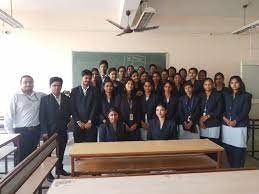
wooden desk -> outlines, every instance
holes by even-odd
[[[185,174],[163,175],[143,176],[98,178],[76,179],[56,179],[51,186],[47,194],[56,194],[60,193],[65,194],[86,194],[90,193],[101,194],[105,193],[114,194],[121,194],[119,193],[128,194],[159,194],[157,193],[166,194],[176,193],[179,194],[232,194],[254,194],[259,193],[259,188],[258,184],[259,176],[259,170],[251,170],[247,171],[237,171],[221,172],[199,173]]]
[[[19,149],[19,138],[20,134],[0,134],[0,148],[1,148],[7,145],[12,142],[17,149],[16,150],[14,153],[14,165],[17,165],[18,164],[20,160],[19,151],[20,147]]]
[[[169,172],[173,173],[197,170],[216,170],[217,163],[212,159],[208,156],[204,154],[178,154],[180,155],[166,156],[137,157],[119,158],[112,158],[82,159],[76,162],[75,171],[77,172],[76,174],[80,176],[88,175],[92,175],[97,176],[105,174],[107,176],[113,176],[116,174],[125,175],[140,174],[142,175],[146,173],[150,174],[151,173]]]
[[[12,142],[15,142],[18,138],[20,135],[21,134],[0,134],[0,148]]]
[[[75,176],[75,159],[86,158],[90,159],[97,158],[101,158],[130,157],[146,157],[151,156],[172,155],[178,154],[213,153],[217,153],[217,168],[221,168],[222,157],[222,153],[224,149],[218,145],[207,139],[199,139],[195,140],[181,140],[159,141],[139,141],[123,142],[85,143],[77,143],[73,145],[70,152],[71,162],[71,170],[72,176]]]

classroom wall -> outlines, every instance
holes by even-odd
[[[72,58],[71,56],[72,50],[79,51],[101,51],[124,52],[169,52],[168,68],[171,64],[178,69],[182,67],[188,68],[194,66],[198,68],[208,69],[209,76],[213,76],[216,72],[220,71],[226,74],[227,80],[231,74],[240,74],[240,60],[249,58],[249,36],[219,35],[198,34],[162,33],[155,31],[143,33],[135,33],[116,38],[117,31],[107,32],[64,31],[32,30],[19,30],[0,37],[0,42],[1,64],[3,76],[0,76],[1,89],[7,89],[8,93],[1,96],[1,102],[6,102],[9,95],[18,87],[20,76],[24,74],[31,74],[35,79],[35,88],[48,93],[48,81],[51,76],[61,76],[64,80],[64,89],[70,89],[72,84]]]

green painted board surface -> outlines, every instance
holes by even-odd
[[[103,59],[107,60],[109,64],[109,67],[115,67],[117,68],[122,65],[126,66],[131,65],[132,65],[136,68],[139,66],[144,66],[147,70],[149,69],[149,65],[153,63],[158,65],[159,70],[161,70],[166,67],[166,61],[167,53],[135,53],[123,52],[119,53],[113,52],[83,52],[73,51],[72,54],[72,69],[73,87],[79,85],[81,82],[81,71],[84,69],[88,69],[90,70],[95,67],[99,69],[99,62]]]

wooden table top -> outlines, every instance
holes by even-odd
[[[164,175],[142,176],[121,177],[101,178],[70,179],[55,179],[48,192],[48,194],[55,194],[59,193],[66,194],[86,194],[90,193],[101,194],[105,193],[114,194],[159,194],[157,193],[165,194],[169,194],[173,193],[182,194],[229,194],[233,193],[238,194],[254,194],[259,193],[259,188],[258,184],[259,176],[259,170],[250,170],[246,171],[240,171],[218,172],[202,173],[184,174]]]
[[[19,136],[21,135],[19,134],[0,134],[0,147],[2,147],[6,145],[11,142]]]
[[[133,141],[119,142],[85,143],[76,143],[72,145],[70,152],[70,156],[77,157],[102,157],[117,156],[148,155],[155,155],[170,154],[193,153],[200,153],[217,152],[225,150],[220,146],[207,139],[196,139],[194,140],[180,140],[158,141]]]

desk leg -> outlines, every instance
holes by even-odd
[[[75,163],[75,158],[71,156],[71,175],[72,177],[75,176],[75,165],[74,167]]]
[[[255,142],[255,140],[254,142],[255,138],[254,136],[255,134],[254,135],[255,129],[255,121],[253,121],[252,124],[252,157],[256,156],[255,155],[255,147],[254,149],[255,145],[254,146]]]
[[[222,152],[220,151],[218,152],[217,153],[217,164],[216,168],[219,169],[217,168],[221,168],[222,160]]]

